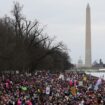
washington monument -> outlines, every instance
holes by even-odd
[[[85,45],[85,66],[87,67],[91,67],[92,66],[91,61],[91,17],[90,8],[89,4],[87,4],[86,11],[86,35],[85,39],[86,37],[85,42],[86,40]]]

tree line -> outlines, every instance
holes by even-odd
[[[65,46],[62,42],[55,43],[54,44],[55,38],[50,38],[49,35],[45,34],[44,31],[44,27],[41,28],[39,23],[36,19],[35,21],[30,21],[25,18],[22,13],[22,9],[23,7],[17,2],[15,2],[13,8],[11,12],[12,13],[12,17],[10,17],[6,16],[0,19],[0,70],[11,70],[28,71],[33,72],[31,71],[38,70],[43,70],[41,69],[50,70],[63,70],[71,68],[73,66],[70,61],[70,58],[68,54],[67,49]]]

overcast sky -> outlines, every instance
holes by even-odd
[[[84,62],[85,44],[85,21],[86,7],[87,3],[89,3],[91,8],[91,15],[92,33],[92,61],[96,60],[98,61],[101,57],[104,62],[105,62],[105,0],[16,0],[25,7],[23,9],[23,13],[28,19],[32,20],[36,19],[43,25],[47,25],[45,32],[47,32],[51,37],[56,36],[58,41],[63,41],[70,50],[69,49],[69,53],[71,57],[73,63],[77,63],[78,60],[81,55],[81,57]],[[4,16],[6,14],[10,15],[10,12],[13,6],[13,1],[15,0],[1,0],[0,3],[0,17]]]

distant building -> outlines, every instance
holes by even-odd
[[[101,58],[99,61],[100,62],[94,61],[93,66],[95,68],[101,68],[105,67],[105,65],[102,60]]]
[[[79,67],[77,68],[83,67],[83,62],[81,58],[81,56],[78,61],[77,67]]]

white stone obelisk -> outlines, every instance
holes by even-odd
[[[92,66],[91,61],[91,17],[90,8],[89,4],[87,4],[86,13],[86,37],[84,38],[86,38],[85,42],[86,40],[85,45],[85,66],[87,67],[91,67]]]

